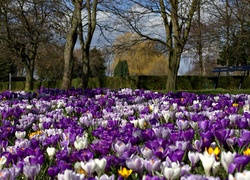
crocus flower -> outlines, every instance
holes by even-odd
[[[250,171],[245,170],[242,172],[236,172],[234,178],[232,174],[229,174],[228,180],[249,180],[250,178]]]
[[[24,139],[24,138],[26,135],[26,131],[16,131],[15,134],[16,138],[19,139]]]
[[[52,177],[55,177],[60,171],[59,167],[55,166],[52,166],[48,168],[48,175]]]
[[[169,155],[168,155],[170,160],[173,162],[181,162],[183,158],[185,152],[181,150],[177,149],[169,153]]]
[[[191,162],[191,166],[194,167],[195,167],[195,164],[200,160],[199,155],[201,153],[189,151],[188,154],[189,161]]]
[[[124,167],[123,168],[118,170],[118,174],[122,176],[124,179],[127,179],[133,171],[134,170],[130,169],[129,170]]]
[[[140,150],[144,158],[150,159],[153,155],[153,151],[147,147],[145,146],[140,149]]]
[[[172,119],[173,114],[174,113],[168,110],[166,110],[168,111],[164,110],[161,112],[167,124],[170,119],[171,117]]]
[[[177,120],[176,123],[179,130],[185,130],[188,126],[189,125],[188,121],[181,120]]]
[[[130,149],[131,145],[130,143],[125,144],[124,142],[118,140],[118,142],[117,140],[114,144],[113,142],[113,150],[120,156],[122,156],[124,151]]]
[[[86,177],[85,176],[84,174],[77,174],[71,170],[66,169],[63,174],[59,173],[61,174],[58,174],[58,180],[74,180],[72,179],[77,180],[82,180]]]
[[[108,174],[103,174],[102,176],[98,177],[95,178],[98,180],[115,180],[115,177],[113,173],[111,176],[106,175]]]
[[[214,147],[210,147],[207,149],[205,150],[209,153],[208,154],[212,155],[210,154],[214,154],[216,157],[217,159],[220,152],[220,148],[218,147],[212,148]]]
[[[1,170],[7,161],[7,158],[4,156],[3,155],[0,159],[0,170]]]
[[[138,120],[138,124],[141,129],[144,129],[147,125],[147,121],[143,118],[139,118]]]
[[[144,168],[143,166],[143,162],[144,160],[137,155],[132,155],[130,158],[126,159],[126,164],[129,169],[131,169],[136,172],[140,174],[142,174]]]
[[[230,163],[228,167],[228,171],[229,173],[233,173],[235,170],[236,168],[238,172],[239,171],[243,170],[243,169],[250,161],[250,156],[242,155],[237,154],[234,158],[232,163]]]
[[[81,167],[90,177],[92,174],[96,169],[97,164],[96,163],[93,159],[88,160],[90,161],[84,162],[81,161]]]
[[[157,176],[152,176],[148,174],[144,175],[143,174],[142,180],[163,180],[166,178]]]
[[[80,150],[88,147],[88,142],[87,138],[83,137],[81,137],[77,136],[75,141],[74,142],[74,147],[78,150]]]
[[[184,176],[190,174],[191,168],[190,166],[186,164],[187,165],[182,165],[181,168],[181,176]]]
[[[216,161],[213,163],[212,170],[213,175],[216,175],[220,168],[220,162],[218,161]]]
[[[205,151],[204,152],[202,155],[200,152],[199,157],[202,163],[205,173],[206,176],[210,176],[210,171],[213,166],[213,165],[215,161],[215,156],[213,152],[211,155],[207,153],[209,152]]]
[[[236,154],[236,152],[233,153],[229,151],[228,152],[222,151],[221,154],[221,163],[226,172],[228,172],[228,167],[231,162],[233,162],[233,160]]]
[[[160,169],[161,164],[161,160],[156,156],[153,156],[152,158],[148,160],[144,160],[143,162],[144,166],[148,171],[148,172],[153,174],[154,171],[159,171]]]
[[[52,159],[54,156],[56,152],[56,149],[53,147],[47,147],[46,151],[50,159]]]
[[[250,148],[247,148],[247,149],[243,151],[243,154],[247,156],[250,156]]]
[[[189,149],[189,143],[191,142],[185,141],[176,141],[175,144],[178,149],[183,151],[187,150],[188,147]]]
[[[96,164],[96,169],[95,170],[98,175],[98,178],[101,174],[102,172],[103,174],[104,169],[105,169],[107,164],[107,160],[104,158],[100,159],[94,159],[94,160]]]
[[[28,164],[24,165],[23,170],[23,172],[26,178],[29,178],[34,179],[38,174],[41,168],[39,164],[33,165],[26,165]]]
[[[193,149],[198,151],[199,152],[203,151],[202,150],[202,148],[203,142],[200,140],[195,140],[192,145],[192,147]]]
[[[0,170],[0,179],[5,180],[9,180],[11,175],[10,173],[11,172],[7,170],[9,169],[2,169],[4,170]],[[13,177],[13,179],[14,179],[14,178]]]
[[[201,130],[205,132],[206,132],[210,125],[210,121],[206,120],[204,120],[199,122],[198,121],[198,125]]]
[[[180,169],[179,163],[173,162],[172,162],[170,167],[166,166],[163,165],[163,173],[164,177],[168,180],[173,180],[179,178],[181,171],[181,167]]]

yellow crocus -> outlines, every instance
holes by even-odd
[[[247,148],[244,152],[243,150],[243,154],[247,156],[250,156],[250,148]]]
[[[119,176],[120,174],[123,178],[127,179],[132,172],[132,171],[130,168],[129,170],[124,167],[122,169],[118,170]]]
[[[214,149],[211,147],[209,147],[207,151],[209,155],[210,153],[210,156],[213,152],[215,156],[218,156],[220,152],[220,151],[219,147],[214,148]]]
[[[30,133],[28,136],[29,136],[29,139],[31,139],[36,135],[42,134],[42,131],[38,130],[38,131]]]
[[[238,107],[238,103],[233,103],[232,106],[234,107]]]

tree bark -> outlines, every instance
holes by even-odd
[[[184,47],[189,35],[192,19],[195,12],[196,11],[199,0],[193,0],[191,4],[191,6],[184,24],[179,23],[179,18],[178,14],[179,10],[179,1],[170,1],[170,6],[171,11],[169,17],[170,17],[170,21],[169,21],[167,16],[167,12],[165,8],[166,7],[163,0],[160,0],[161,13],[163,20],[165,28],[166,34],[166,49],[168,49],[168,54],[167,58],[169,63],[169,68],[167,81],[166,88],[167,90],[171,91],[176,89],[176,81],[179,68],[180,64],[181,56]]]
[[[25,91],[29,91],[33,89],[33,70],[29,68],[25,68],[26,72],[26,76],[25,87]]]
[[[182,48],[179,47],[178,49],[177,47],[175,48],[171,51],[167,57],[169,62],[169,68],[167,81],[166,88],[167,90],[171,90],[171,91],[176,89],[176,82],[178,71],[179,69],[181,56]]]
[[[89,67],[90,69],[89,60],[89,50],[86,50],[82,53],[84,53],[83,56],[83,65],[82,72],[83,70],[82,77],[82,84],[83,88],[87,88],[88,87],[89,75]]]
[[[66,43],[64,51],[64,70],[61,88],[64,89],[69,89],[71,86],[72,73],[73,65],[73,51],[77,40],[77,36],[78,20],[77,14],[81,13],[82,0],[77,0],[79,1],[72,1],[74,5],[74,9],[71,22],[71,27],[66,38]]]
[[[82,66],[83,64],[82,71],[82,80],[81,84],[83,88],[87,88],[88,87],[89,75],[90,69],[89,71],[90,65],[90,56],[89,58],[90,52],[90,48],[91,42],[93,37],[97,22],[96,20],[96,16],[97,10],[98,0],[94,0],[91,5],[91,0],[87,0],[86,3],[86,7],[88,15],[87,16],[88,23],[87,26],[87,33],[85,40],[86,39],[84,42],[83,28],[82,21],[79,21],[78,28],[79,26],[79,38],[82,54]],[[78,14],[78,19],[81,19],[81,14]]]
[[[76,29],[70,29],[72,30],[68,35],[66,41],[65,49],[64,50],[64,70],[62,82],[62,89],[69,89],[71,86],[72,73],[73,63],[73,51],[77,38],[77,36]]]

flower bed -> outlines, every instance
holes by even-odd
[[[32,93],[6,91],[0,94],[0,110],[1,114],[0,129],[0,179],[59,179],[63,180],[76,179],[147,179],[179,179],[183,180],[190,179],[250,179],[249,163],[250,159],[250,151],[249,146],[250,138],[250,113],[249,109],[250,95],[244,94],[232,95],[228,94],[222,95],[199,95],[183,92],[165,94],[143,90],[122,89],[118,91],[112,91],[108,89],[95,89],[91,90],[73,89],[68,90],[50,89],[42,89]]]

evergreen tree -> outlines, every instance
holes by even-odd
[[[116,77],[120,77],[129,76],[129,71],[128,64],[126,60],[121,61],[119,60],[114,70],[114,76]]]

